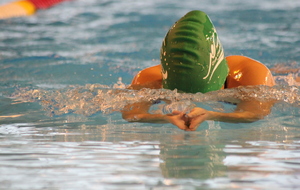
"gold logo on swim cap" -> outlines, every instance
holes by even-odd
[[[168,72],[163,69],[162,70],[162,75],[163,79],[167,79],[168,75]]]
[[[223,48],[220,48],[220,43],[218,37],[217,39],[217,34],[215,28],[213,28],[212,40],[210,54],[209,66],[208,70],[207,75],[202,78],[205,79],[210,75],[209,80],[209,82],[214,74],[214,73],[223,60],[224,58],[224,53]],[[213,68],[212,70],[212,65],[214,65]],[[216,61],[217,58],[217,63]]]

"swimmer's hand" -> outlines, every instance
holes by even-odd
[[[186,114],[187,120],[188,118],[188,124],[189,124],[187,129],[185,130],[188,131],[195,131],[201,123],[205,121],[206,120],[211,120],[212,118],[212,112],[209,111],[199,107],[196,107],[189,112],[191,113]]]
[[[152,123],[170,123],[176,126],[180,129],[184,130],[188,129],[188,122],[187,118],[184,113],[179,111],[175,111],[170,114],[151,114],[146,111],[148,110],[142,110],[142,112],[140,106],[139,108],[138,106],[136,110],[134,106],[132,109],[122,111],[122,117],[129,122],[133,122]]]
[[[197,107],[193,109],[192,109],[190,113],[188,114],[185,113],[180,111],[174,111],[170,114],[167,114],[163,116],[164,120],[168,123],[170,123],[176,126],[180,129],[187,131],[195,131],[202,122],[206,120],[210,120],[212,116],[211,112],[206,110],[202,108]]]
[[[188,118],[187,118],[185,113],[178,111],[173,111],[172,114],[168,114],[166,115],[167,117],[168,122],[176,126],[180,129],[184,130],[188,130],[189,128],[188,129],[189,122]]]

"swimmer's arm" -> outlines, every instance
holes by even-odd
[[[151,123],[168,123],[167,118],[167,116],[162,114],[158,114],[142,113],[141,112],[137,113],[128,111],[123,111],[122,114],[123,119],[124,119],[130,122],[134,122]]]
[[[190,123],[189,130],[196,130],[199,125],[204,121],[207,120],[211,120],[232,123],[249,123],[262,119],[269,114],[274,103],[275,102],[262,102],[254,100],[252,101],[243,101],[238,104],[236,109],[234,112],[228,113],[218,112],[212,111],[208,111],[204,109],[200,108],[195,108],[188,114],[187,115],[190,120]]]
[[[174,113],[165,115],[163,114],[150,114],[148,109],[152,106],[152,102],[139,102],[133,104],[127,105],[122,111],[121,110],[123,119],[124,119],[130,122],[154,123],[170,123],[175,125],[179,128],[184,130],[188,128],[186,124],[186,118],[184,113],[178,112],[175,111]],[[158,80],[151,81],[147,83],[139,84],[133,84],[128,87],[128,89],[139,90],[143,88],[158,89],[162,88],[162,79],[158,79]]]
[[[139,102],[132,104],[127,105],[122,111],[122,118],[130,122],[135,122],[154,123],[168,123],[167,118],[167,116],[162,114],[151,114],[148,112],[150,107],[153,105],[152,102],[148,102],[144,101],[145,102]],[[159,80],[157,81],[151,81],[147,83],[139,84],[131,84],[128,88],[128,89],[139,90],[144,88],[157,89],[161,88],[161,81]]]
[[[238,104],[236,109],[235,111],[231,113],[213,112],[212,115],[212,119],[216,121],[230,122],[235,123],[250,123],[262,119],[269,114],[274,103],[275,102],[262,102],[255,100],[251,100],[253,101],[243,101]]]
[[[126,106],[125,108],[122,112],[122,118],[130,122],[152,123],[170,123],[175,125],[179,128],[184,130],[187,129],[186,120],[185,114],[180,112],[175,112],[172,114],[165,114],[167,115],[161,114],[150,114],[148,111],[152,104],[153,103],[147,102],[138,102],[140,103],[136,103]]]

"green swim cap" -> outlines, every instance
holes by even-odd
[[[205,93],[210,91],[219,90],[224,84],[229,71],[228,66],[224,57],[224,52],[221,44],[219,40],[215,29],[209,17],[203,12],[195,10],[188,13],[176,22],[170,29],[165,37],[162,46],[160,60],[161,58],[163,81],[163,88],[172,90],[176,89],[183,92],[190,93],[195,93],[200,92]]]

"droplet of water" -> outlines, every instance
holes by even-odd
[[[125,89],[126,87],[126,86],[122,81],[122,77],[119,77],[117,83],[116,82],[113,86],[113,88]]]

